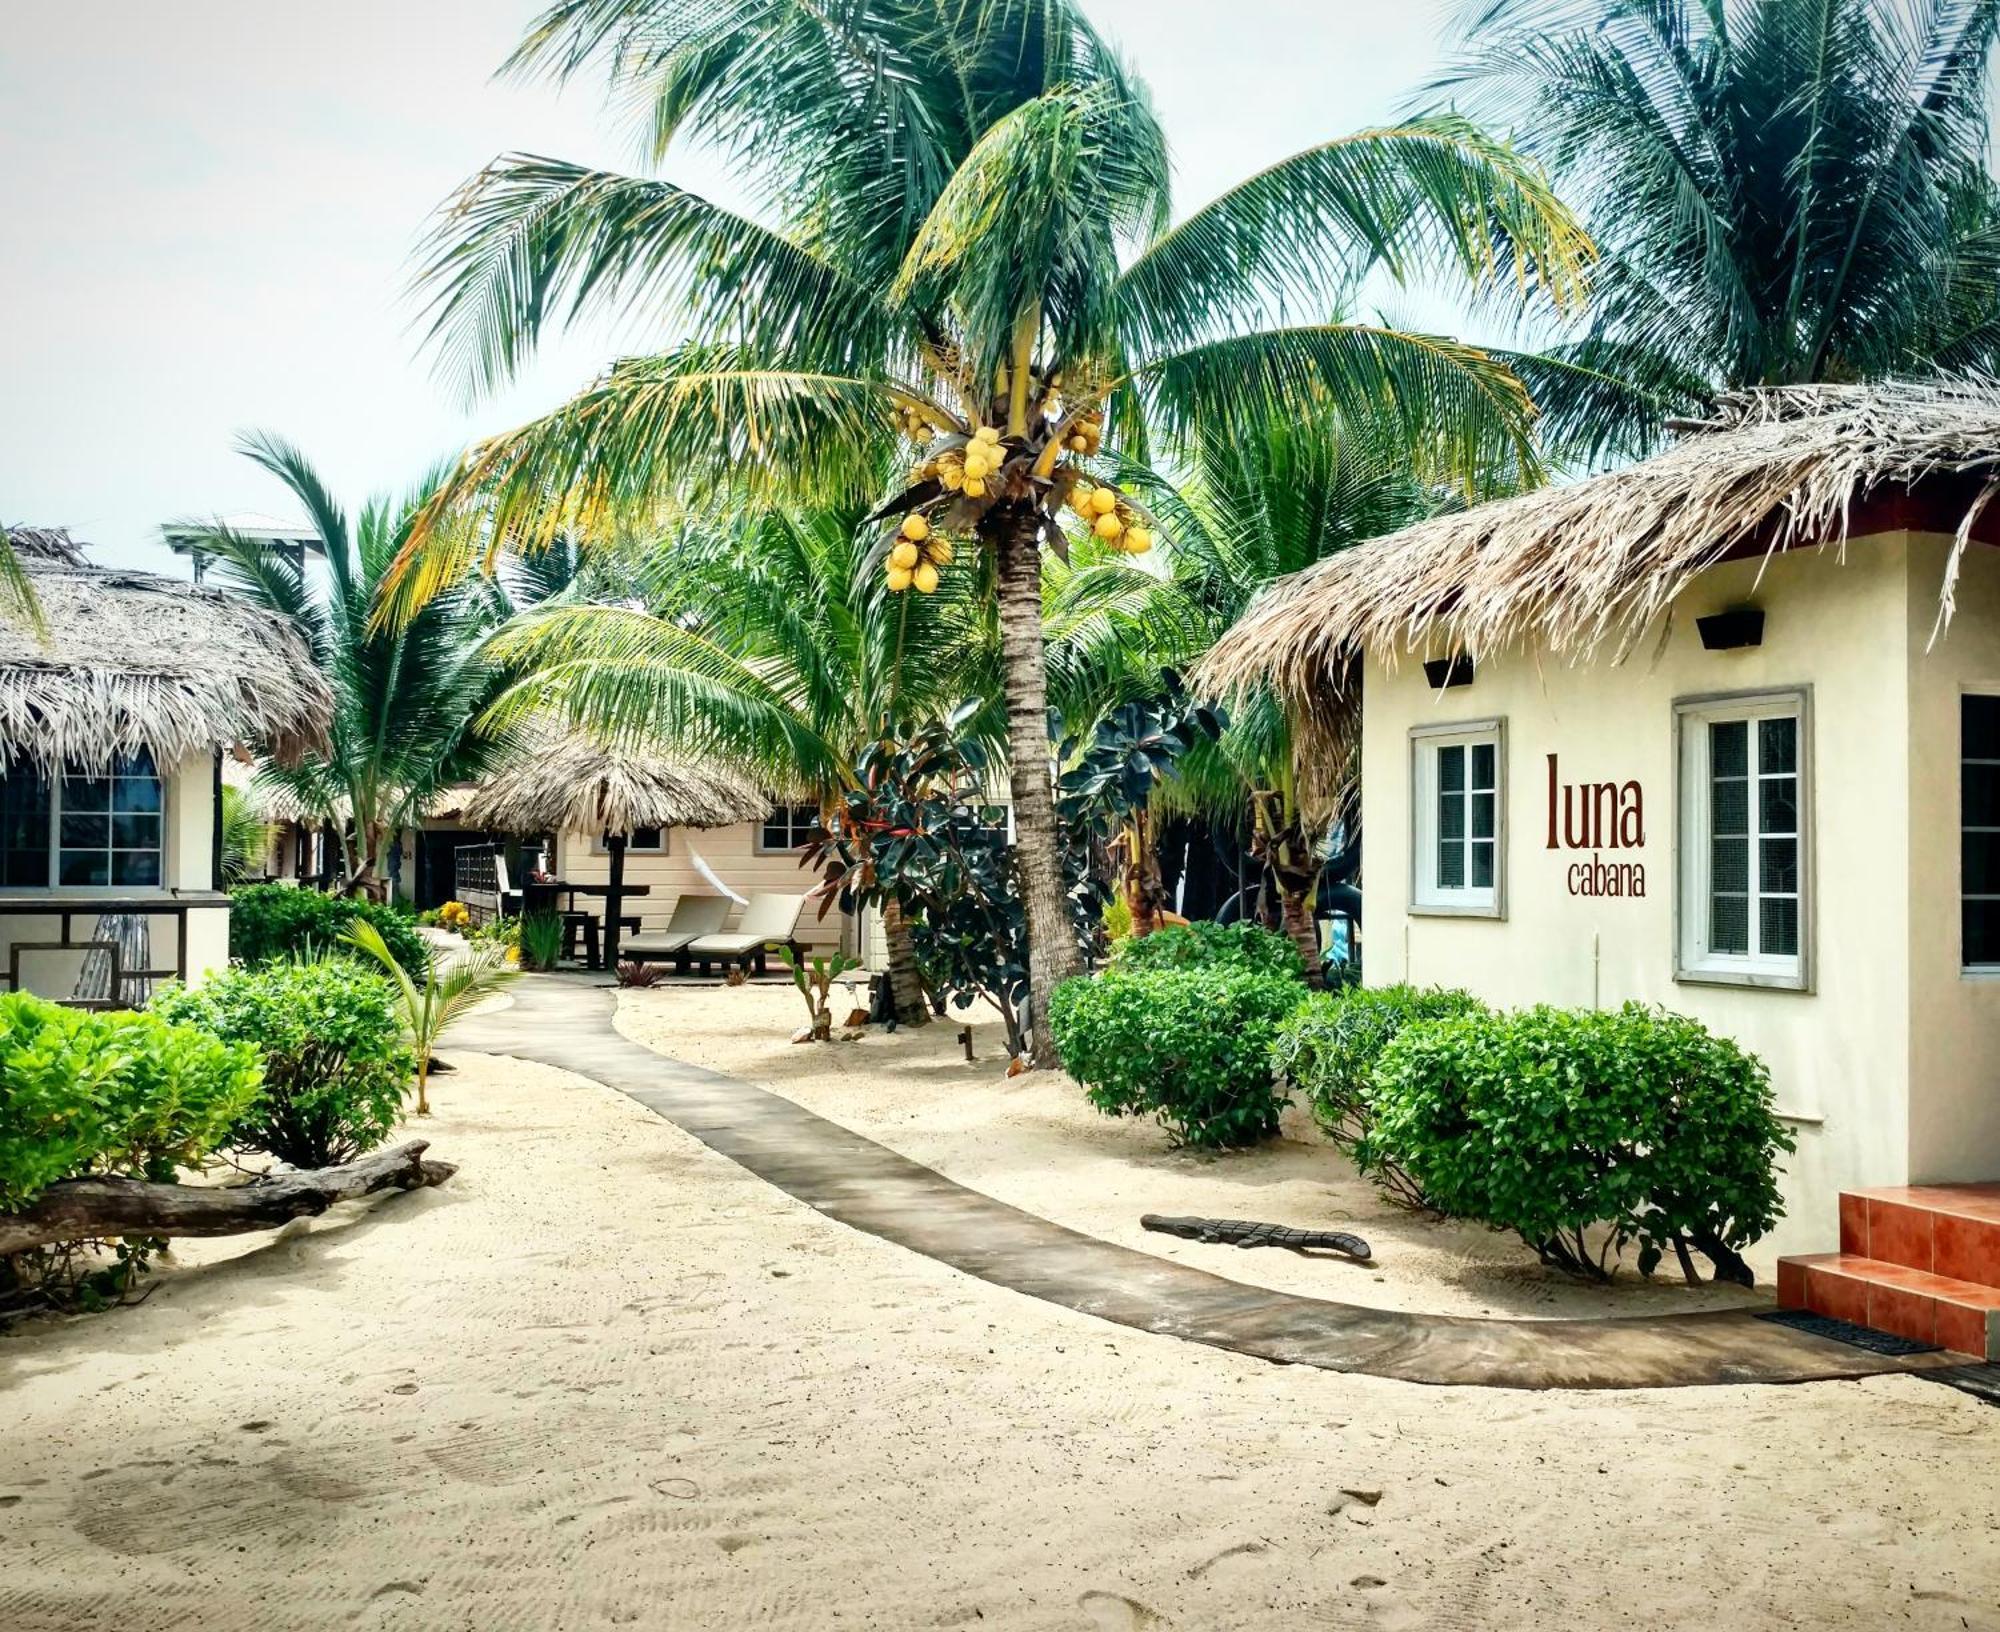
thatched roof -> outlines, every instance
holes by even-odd
[[[8,529],[47,628],[41,637],[23,618],[0,623],[0,746],[54,768],[68,762],[98,768],[144,745],[164,768],[191,755],[242,742],[263,744],[282,757],[293,755],[323,737],[332,700],[300,634],[289,622],[216,590],[144,572],[90,567],[63,529]]]
[[[1672,449],[1625,469],[1438,517],[1350,549],[1270,586],[1211,652],[1198,673],[1205,687],[1224,694],[1261,684],[1273,684],[1316,734],[1351,743],[1352,665],[1360,656],[1391,665],[1412,653],[1491,655],[1518,641],[1576,660],[1627,653],[1701,571],[1722,559],[1821,544],[1841,557],[1855,509],[1872,498],[1908,495],[1922,484],[1950,501],[1941,525],[1964,546],[2000,480],[2000,381],[1781,388],[1727,394],[1714,421],[1679,425]],[[1941,618],[1949,617],[1957,551],[1941,593]]]
[[[730,767],[698,759],[627,746],[604,747],[583,734],[546,727],[526,728],[502,767],[482,780],[462,803],[462,818],[473,827],[523,834],[572,832],[626,834],[638,828],[673,827],[713,828],[765,817],[771,805],[754,780]]]

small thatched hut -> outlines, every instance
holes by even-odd
[[[541,726],[524,730],[502,766],[474,787],[461,806],[461,818],[473,827],[510,834],[556,836],[559,850],[587,853],[597,844],[605,857],[604,960],[615,968],[624,898],[626,852],[635,835],[655,854],[663,848],[665,834],[673,828],[712,829],[765,820],[772,806],[754,779],[729,766],[629,744],[604,745],[580,733]]]
[[[299,635],[289,624],[217,591],[143,572],[93,568],[61,529],[13,528],[8,536],[25,569],[44,628],[18,617],[0,630],[0,953],[8,986],[77,1001],[142,1001],[156,977],[194,978],[227,960],[227,900],[218,887],[220,755],[235,744],[259,744],[280,755],[295,752],[323,733],[332,702]]]
[[[1304,765],[1328,794],[1358,774],[1365,843],[1365,979],[1463,986],[1499,1004],[1657,1002],[1695,1015],[1763,1056],[1801,1142],[1787,1177],[1786,1245],[1828,1244],[1840,1189],[2000,1176],[2000,1103],[1990,1064],[2000,1053],[2000,550],[2000,385],[1973,383],[1755,391],[1728,397],[1714,422],[1681,426],[1671,450],[1626,469],[1435,519],[1363,545],[1272,587],[1219,646],[1204,670],[1211,687],[1274,684],[1301,719]]]

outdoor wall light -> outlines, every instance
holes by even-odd
[[[1756,607],[1740,607],[1696,619],[1702,644],[1706,650],[1719,651],[1761,646],[1764,623],[1764,610]]]
[[[1435,691],[1473,684],[1475,672],[1474,661],[1470,655],[1460,653],[1449,658],[1424,661],[1424,671],[1429,684]]]

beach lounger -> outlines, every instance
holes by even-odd
[[[690,942],[680,957],[698,962],[705,974],[712,962],[737,963],[747,970],[753,963],[758,973],[766,972],[768,950],[776,945],[800,949],[795,935],[806,904],[806,894],[761,894],[752,897],[735,932],[704,935]]]
[[[682,956],[690,943],[701,937],[721,931],[727,920],[730,904],[728,898],[718,895],[685,892],[677,898],[667,925],[663,930],[635,936],[622,942],[620,952],[622,960],[639,963],[660,962],[675,959],[686,962]]]

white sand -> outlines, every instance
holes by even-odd
[[[447,1189],[351,1208],[249,1247],[194,1249],[144,1306],[0,1336],[0,1626],[8,1632],[399,1628],[507,1632],[594,1628],[1004,1628],[1008,1629],[1461,1628],[2000,1629],[2000,1415],[1960,1394],[1912,1379],[1610,1396],[1439,1390],[1273,1365],[1123,1329],[989,1286],[813,1214],[613,1092],[542,1069],[465,1057],[425,1132],[464,1169]]]
[[[876,1029],[854,1044],[793,1045],[789,1040],[807,1012],[796,990],[761,986],[659,987],[622,993],[618,1024],[632,1038],[676,1056],[767,1086],[972,1188],[1081,1231],[1259,1285],[1377,1307],[1515,1318],[1627,1315],[1757,1304],[1764,1294],[1711,1285],[1690,1291],[1676,1270],[1645,1281],[1628,1269],[1606,1290],[1542,1268],[1517,1236],[1419,1217],[1383,1198],[1297,1109],[1286,1113],[1285,1138],[1253,1150],[1215,1155],[1180,1149],[1152,1119],[1110,1118],[1095,1110],[1077,1085],[1058,1073],[1006,1078],[1004,1035],[998,1016],[983,1005],[973,1011],[975,1062],[967,1064],[957,1037],[963,1017],[891,1036]],[[1137,1220],[1145,1213],[1258,1219],[1301,1227],[1348,1229],[1369,1240],[1376,1259],[1367,1269],[1335,1258],[1204,1245],[1142,1230]],[[1752,1262],[1767,1279],[1773,1263],[1752,1253]]]

